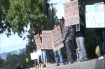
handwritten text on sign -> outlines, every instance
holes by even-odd
[[[64,47],[62,37],[60,26],[57,26],[56,28],[52,30],[53,45],[54,49],[53,50],[55,51],[63,47]]]
[[[42,49],[53,49],[53,48],[52,35],[52,31],[42,31]]]
[[[105,11],[105,5],[101,5],[95,4],[97,5],[86,5],[86,27],[89,28],[105,28],[104,16],[105,14],[104,15]]]
[[[42,49],[53,49],[53,51],[55,51],[63,47],[64,47],[62,37],[60,26],[57,26],[56,28],[50,31],[42,31]]]
[[[77,1],[73,1],[65,3],[64,4],[64,12],[65,22],[65,26],[76,25],[74,24],[79,24],[79,13],[78,4],[78,0]]]

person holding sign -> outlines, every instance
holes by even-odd
[[[66,47],[67,53],[67,63],[69,64],[73,63],[72,53],[70,47],[69,48],[71,39],[69,27],[65,27],[65,20],[62,16],[62,19],[60,19],[60,23],[63,25],[62,28],[62,35],[64,43]]]
[[[59,63],[63,63],[63,59],[61,51],[61,49],[57,49],[59,50],[54,51],[54,56],[56,64],[56,66],[59,66]],[[54,29],[55,28],[58,26],[54,25]]]
[[[104,28],[98,27],[100,28],[95,28],[96,38],[96,40],[99,46],[100,52],[99,60],[100,59],[104,59],[105,57],[105,27]],[[105,5],[104,0],[101,2],[100,0],[99,3],[96,3],[100,5]],[[105,10],[103,9],[99,9],[104,12],[105,12]],[[104,26],[105,26],[105,22],[104,21]],[[103,8],[105,8],[104,6]],[[98,18],[98,17],[97,16],[97,18]]]
[[[39,66],[40,64],[40,67],[42,62],[44,64],[43,67],[47,67],[45,66],[46,58],[46,50],[44,49],[41,50],[42,46],[41,40],[41,36],[38,35],[40,34],[36,34],[34,37],[35,41],[37,47],[35,52],[37,53],[38,59],[38,63],[34,66],[38,65]],[[34,61],[37,62],[37,59]]]
[[[43,68],[47,67],[46,66],[47,61],[47,57],[46,50],[45,49],[41,49],[41,60],[43,63]],[[40,33],[41,42],[42,42],[42,35]],[[43,30],[43,25],[42,28]],[[43,44],[41,44],[41,45],[42,45]]]
[[[99,59],[104,59],[105,57],[105,28],[97,28],[96,30],[95,28],[96,36],[96,40],[99,46],[100,51],[100,55]]]
[[[80,24],[75,25],[75,34],[77,46],[80,51],[79,55],[80,57],[80,61],[86,61],[87,59],[87,54],[85,48],[84,42],[85,32],[85,18],[82,14],[82,9],[79,10],[80,16]]]

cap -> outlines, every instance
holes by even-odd
[[[58,19],[61,20],[65,21],[64,17],[63,16],[62,18]]]

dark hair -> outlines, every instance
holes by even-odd
[[[61,21],[61,20],[65,21],[64,17],[60,18],[62,19],[58,19]]]

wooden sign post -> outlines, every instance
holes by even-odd
[[[105,12],[105,4],[101,5],[96,4],[94,5],[86,5],[86,27],[89,28],[105,28],[105,20],[104,22],[105,18],[104,20]]]

